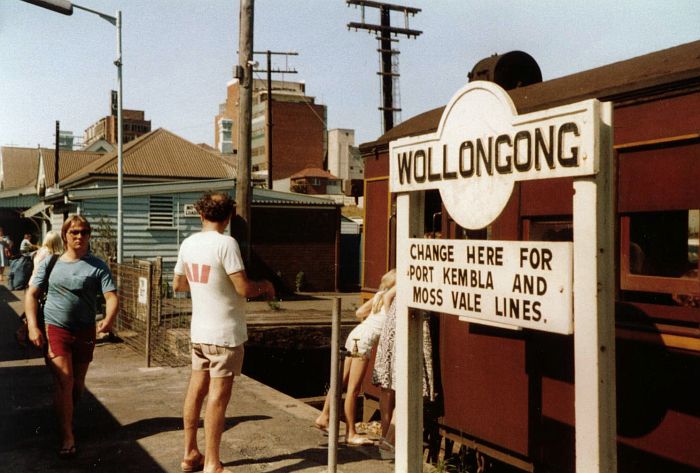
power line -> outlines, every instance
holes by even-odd
[[[253,73],[264,72],[267,74],[267,116],[266,120],[267,132],[267,184],[269,189],[272,189],[273,176],[272,175],[272,129],[273,125],[272,118],[272,74],[298,73],[295,69],[273,69],[271,59],[273,55],[282,55],[286,57],[299,55],[295,52],[276,52],[268,50],[264,51],[253,51],[253,55],[258,55],[262,54],[266,55],[267,61],[267,69],[259,69],[254,64]]]
[[[406,6],[386,3],[369,0],[346,0],[346,4],[361,8],[361,22],[348,22],[347,27],[356,31],[361,29],[374,32],[379,43],[378,51],[381,59],[381,69],[378,73],[381,85],[381,104],[379,108],[383,119],[383,132],[385,133],[394,126],[395,118],[399,118],[400,106],[398,61],[399,50],[392,47],[392,43],[398,43],[398,39],[390,37],[403,35],[409,38],[416,38],[423,32],[409,28],[409,17],[414,16],[422,9]],[[365,22],[365,7],[380,9],[380,24],[369,24]],[[391,11],[404,12],[404,28],[391,26]]]

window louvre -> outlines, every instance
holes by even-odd
[[[173,228],[174,224],[173,209],[173,196],[149,196],[149,227],[154,228]]]

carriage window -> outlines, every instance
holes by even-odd
[[[428,190],[425,194],[425,217],[424,226],[426,234],[424,236],[427,238],[442,238],[442,203],[439,191],[433,190]]]
[[[629,268],[631,273],[635,274],[666,277],[684,277],[693,271],[697,272],[698,264],[698,210],[685,211],[659,212],[637,214],[630,216],[629,233]]]
[[[622,217],[620,230],[621,272],[621,289],[628,290],[672,295],[674,302],[687,297],[693,300],[700,297],[700,278],[698,274],[698,241],[700,213],[698,209],[676,211],[636,213]]]
[[[530,220],[526,222],[526,229],[527,235],[525,235],[526,239],[532,241],[573,241],[573,225],[571,220]]]

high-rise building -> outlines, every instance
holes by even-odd
[[[86,129],[83,141],[83,147],[88,148],[99,140],[103,140],[111,144],[116,146],[118,138],[117,132],[118,128],[117,105],[117,96],[116,91],[112,91],[111,96],[111,114],[102,118]],[[126,143],[151,131],[151,124],[150,120],[145,120],[145,115],[144,111],[136,110],[128,110],[122,109],[123,143]]]
[[[336,176],[342,181],[343,191],[345,195],[356,197],[362,195],[362,191],[364,174],[364,161],[360,155],[359,148],[354,145],[354,130],[350,129],[333,129],[328,131],[328,163],[327,168],[329,172]]]
[[[325,105],[315,103],[315,98],[305,95],[305,84],[301,82],[271,81],[271,100],[269,100],[267,90],[267,81],[257,79],[253,80],[253,94],[251,150],[252,172],[268,170],[269,148],[271,143],[272,155],[272,180],[286,179],[305,168],[323,168],[327,149],[326,120],[327,109]],[[215,119],[215,146],[221,153],[234,152],[239,148],[239,136],[238,111],[240,84],[237,78],[227,83],[227,99],[220,107],[219,113]],[[270,129],[267,125],[268,107],[271,103],[272,116],[271,139],[268,134]]]
[[[60,130],[59,133],[59,148],[62,150],[73,150],[75,145],[75,137],[72,131]]]

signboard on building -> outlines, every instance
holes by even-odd
[[[183,213],[185,217],[197,217],[200,215],[199,214],[195,208],[195,204],[183,204],[182,209],[183,209]]]
[[[118,96],[117,91],[113,90],[111,91],[110,100],[110,111],[112,116],[117,116],[118,112]]]

